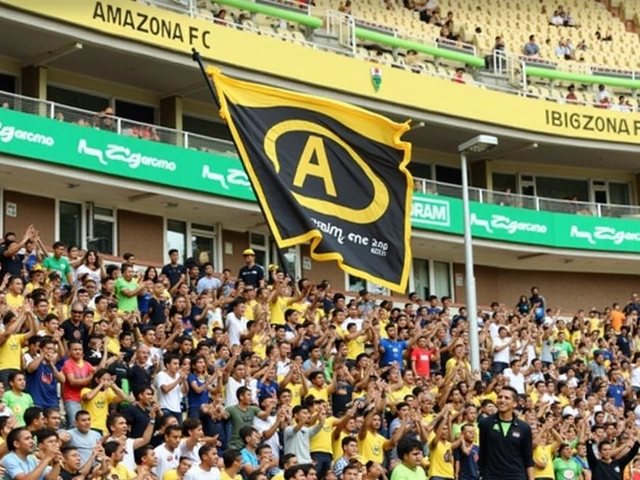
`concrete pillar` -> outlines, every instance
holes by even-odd
[[[35,66],[22,67],[21,82],[21,93],[23,95],[43,100],[47,100],[47,67]]]
[[[480,160],[471,162],[470,167],[470,186],[491,190],[493,188],[492,175],[492,166],[490,160]]]
[[[171,97],[163,98],[160,102],[160,125],[170,128],[181,130],[183,125],[182,119],[183,113],[183,101],[182,97],[173,96]]]

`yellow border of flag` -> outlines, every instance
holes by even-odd
[[[397,292],[404,292],[407,288],[412,257],[411,252],[411,224],[410,220],[412,203],[413,179],[407,167],[411,159],[411,144],[401,140],[401,136],[410,129],[408,121],[404,123],[396,123],[381,115],[339,101],[293,92],[234,79],[226,76],[217,68],[207,67],[206,72],[211,78],[215,87],[220,105],[220,116],[226,121],[234,139],[238,150],[273,235],[279,247],[284,248],[311,241],[310,253],[312,258],[319,261],[337,261],[340,268],[348,273],[368,280]],[[403,158],[398,167],[405,176],[407,183],[407,192],[405,200],[404,242],[405,253],[404,263],[399,283],[394,283],[345,264],[345,260],[340,253],[316,253],[315,249],[324,236],[319,229],[314,229],[302,235],[287,239],[282,238],[256,174],[229,110],[228,99],[235,104],[256,108],[261,108],[285,105],[313,111],[326,115],[328,107],[334,119],[364,137],[383,144],[389,145],[404,152]],[[362,131],[362,119],[378,125],[378,129]]]

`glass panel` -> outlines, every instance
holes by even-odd
[[[250,245],[266,246],[266,236],[263,234],[255,233],[251,232],[250,235]]]
[[[431,172],[432,168],[429,164],[414,162],[412,161],[409,165],[409,170],[414,177],[416,178],[431,179]]]
[[[292,279],[297,280],[297,272],[296,265],[298,261],[297,249],[293,247],[287,249],[280,252],[280,261],[284,263],[284,269],[286,272]]]
[[[358,292],[361,290],[366,288],[366,280],[363,279],[349,274],[348,277],[348,290],[351,291]]]
[[[595,203],[605,204],[608,203],[607,200],[607,192],[600,190],[598,190],[594,192],[594,199]]]
[[[103,110],[109,106],[109,99],[106,97],[66,89],[50,85],[47,86],[47,99],[50,101],[94,112],[98,112]]]
[[[224,124],[211,121],[186,115],[183,115],[183,130],[189,132],[210,137],[228,140],[232,140],[232,138],[229,130]]]
[[[265,250],[261,250],[257,249],[254,248],[255,254],[255,260],[256,264],[261,265],[264,269],[266,274],[267,271],[268,273],[267,255]]]
[[[215,231],[215,227],[210,225],[206,225],[202,224],[193,223],[191,224],[192,230],[198,230],[210,232],[214,232]]]
[[[108,217],[113,217],[113,210],[108,208],[100,207],[94,207],[94,215],[98,215]]]
[[[16,77],[11,75],[1,74],[0,72],[0,91],[12,93],[16,93]]]
[[[155,124],[155,108],[148,106],[141,105],[121,100],[116,100],[115,105],[115,112],[116,116],[135,121],[150,124]]]
[[[586,180],[581,180],[565,178],[543,177],[536,176],[536,190],[538,196],[555,199],[564,199],[568,200],[574,198],[579,201],[585,202],[589,201],[589,182]]]
[[[201,265],[208,262],[214,263],[214,239],[210,237],[198,235],[192,235],[191,239],[193,256]],[[192,225],[193,228],[196,225]]]
[[[112,221],[98,220],[94,219],[93,226],[93,238],[88,241],[88,248],[93,249],[105,254],[113,255],[114,251],[113,246],[114,223]]]
[[[186,251],[186,223],[181,221],[173,220],[167,220],[167,238],[168,250],[177,249],[180,255],[181,261],[184,263]]]
[[[461,170],[458,168],[451,167],[440,165],[436,165],[436,181],[443,182],[458,185],[462,184]]]
[[[609,196],[611,204],[622,205],[630,205],[629,185],[625,183],[621,183],[609,182]]]
[[[59,204],[59,239],[68,246],[74,245],[79,247],[81,246],[82,208],[81,204],[60,201]]]
[[[420,259],[414,259],[413,264],[414,286],[414,290],[418,295],[421,299],[426,299],[430,296],[429,281],[428,261]]]
[[[517,182],[515,174],[493,173],[492,177],[493,183],[493,190],[497,192],[505,192],[509,191],[515,194]]]
[[[443,262],[433,261],[434,275],[434,290],[433,294],[437,295],[439,297],[447,296],[451,296],[451,291],[450,272],[450,268],[449,263]]]

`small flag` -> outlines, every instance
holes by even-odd
[[[378,92],[380,88],[382,81],[382,70],[378,67],[372,67],[371,70],[371,78],[372,82],[375,92]]]
[[[207,73],[213,81],[221,107],[221,115],[226,121],[274,238],[280,249],[307,242],[311,242],[310,255],[316,261],[336,261],[344,271],[395,291],[406,291],[411,261],[410,242],[410,219],[412,188],[412,178],[406,167],[410,160],[411,145],[401,140],[401,135],[409,129],[408,123],[399,124],[379,115],[344,103],[232,79],[225,76],[217,69],[207,68]]]

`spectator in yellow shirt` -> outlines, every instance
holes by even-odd
[[[242,480],[242,477],[239,472],[241,471],[242,467],[242,456],[240,451],[236,449],[230,449],[225,452],[223,456],[224,468],[221,473],[221,480]]]

